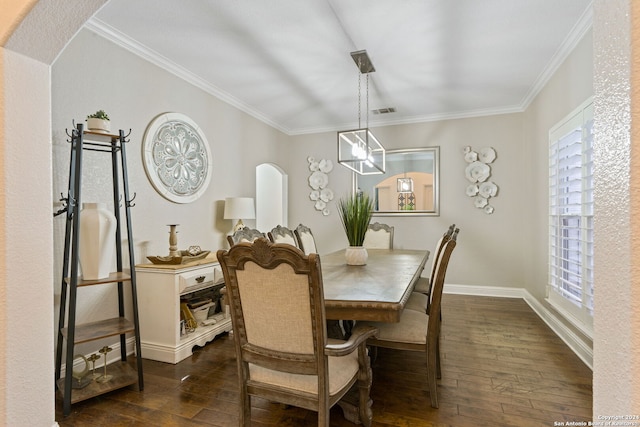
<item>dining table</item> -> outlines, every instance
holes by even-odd
[[[400,316],[429,257],[430,252],[426,250],[396,249],[367,249],[368,257],[366,265],[346,265],[344,249],[320,256],[321,269],[324,291],[326,319],[333,320],[399,322]]]
[[[320,256],[320,261],[325,303],[325,310],[329,337],[344,339],[350,334],[354,321],[399,322],[403,310],[425,266],[430,254],[429,250],[389,249],[367,249],[368,257],[366,265],[346,265],[344,249]],[[346,419],[356,424],[361,424],[358,406],[360,401],[356,385],[338,402]],[[369,408],[374,403],[370,399]]]

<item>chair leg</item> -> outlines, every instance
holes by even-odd
[[[437,346],[436,351],[436,360],[437,374],[437,378],[440,379],[442,378],[441,364],[440,341],[441,337],[440,333],[441,331],[442,317],[442,311],[440,311],[440,315],[439,318],[440,320],[438,328],[438,337],[436,343]]]
[[[241,386],[240,399],[240,414],[239,426],[247,427],[251,427],[251,398],[247,392],[246,386]]]
[[[437,346],[437,338],[433,341],[428,338],[427,341],[426,355],[427,359],[427,375],[431,404],[432,408],[438,408],[437,383],[437,367],[437,358],[436,354]]]
[[[366,427],[371,427],[373,414],[371,409],[372,403],[370,396],[370,392],[372,384],[372,371],[366,346],[362,345],[358,348],[359,368],[357,384],[359,393],[359,414],[361,423]]]
[[[327,402],[325,400],[324,405],[321,404],[318,409],[318,421],[317,423],[318,427],[329,427],[330,425],[330,409],[328,406]]]
[[[436,344],[437,345],[436,352],[436,368],[437,378],[440,379],[442,378],[441,364],[440,343],[440,335],[439,333],[438,338]]]

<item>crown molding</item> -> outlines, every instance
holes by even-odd
[[[553,76],[589,30],[593,27],[593,6],[591,2],[565,39],[548,64],[538,77],[525,96],[520,107],[522,111],[526,110],[540,92]]]
[[[199,76],[165,57],[159,53],[136,41],[113,27],[94,17],[85,22],[84,28],[85,28],[110,41],[130,52],[170,73],[204,91],[230,105],[242,111],[272,127],[288,135],[290,134],[290,130],[283,127],[241,101],[224,91],[211,84]]]
[[[472,110],[461,112],[441,113],[430,115],[407,117],[395,120],[378,120],[369,122],[369,128],[373,129],[377,127],[398,125],[415,124],[431,122],[462,119],[518,113],[522,113],[524,111],[520,105],[491,109]],[[358,127],[358,122],[350,122],[335,126],[311,128],[306,128],[290,131],[289,135],[296,135],[311,134],[327,132],[335,132],[347,129],[354,129]]]
[[[350,123],[321,127],[292,129],[282,126],[233,96],[210,83],[197,75],[133,39],[99,19],[93,17],[86,22],[84,27],[149,62],[172,74],[275,129],[289,136],[339,131],[354,126]],[[538,77],[519,105],[515,105],[492,109],[485,109],[417,116],[371,122],[369,127],[375,127],[414,124],[448,120],[471,118],[524,112],[585,35],[591,29],[593,20],[593,8],[591,3],[545,68]]]

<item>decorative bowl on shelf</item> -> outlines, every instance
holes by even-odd
[[[209,255],[211,251],[201,251],[197,253],[187,250],[181,250],[179,255],[171,256],[147,256],[147,259],[154,264],[173,264],[171,265],[184,264],[190,262],[197,261],[205,258]]]

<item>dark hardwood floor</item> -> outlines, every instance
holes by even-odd
[[[439,382],[440,409],[430,407],[423,354],[379,349],[373,368],[374,377],[372,391],[373,427],[404,426],[419,427],[436,426],[469,427],[530,426],[553,426],[555,422],[590,421],[592,416],[592,372],[535,314],[523,300],[471,296],[445,295],[443,299],[442,356],[442,378]],[[202,348],[196,349],[192,357],[176,365],[144,360],[145,390],[140,393],[135,386],[72,405],[72,414],[63,418],[61,401],[58,396],[56,403],[56,421],[63,426],[236,426],[238,409],[236,369],[232,339],[225,334]],[[315,426],[315,412],[254,399],[253,426]],[[331,427],[354,426],[344,419],[340,408],[336,405],[331,412]]]

